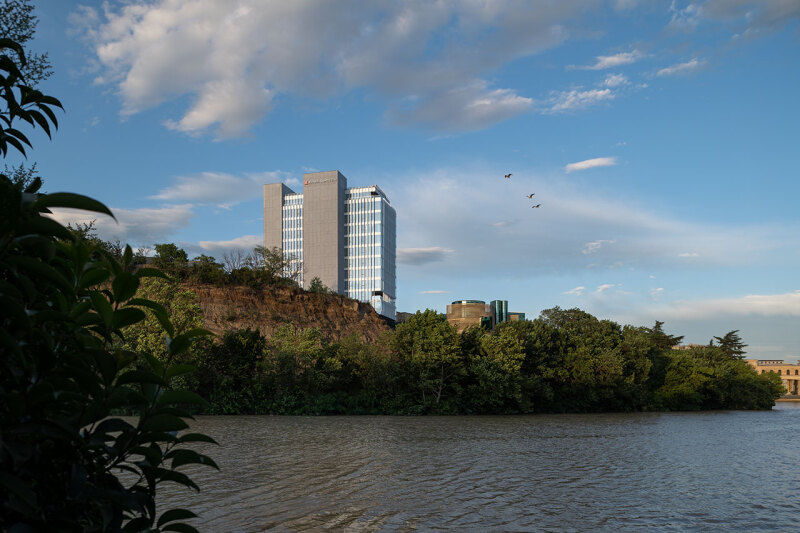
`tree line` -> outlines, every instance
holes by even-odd
[[[784,391],[777,375],[758,374],[741,358],[743,344],[735,330],[705,345],[679,351],[672,348],[683,338],[664,333],[662,321],[651,327],[622,326],[610,320],[601,320],[582,310],[554,308],[543,311],[536,320],[502,323],[489,332],[477,327],[458,333],[443,314],[428,310],[416,313],[372,344],[355,335],[330,343],[318,329],[299,329],[287,323],[268,337],[253,329],[230,330],[216,339],[200,339],[186,355],[185,361],[199,370],[180,384],[209,401],[202,413],[210,414],[461,414],[736,409],[767,409]],[[190,286],[159,279],[143,283],[144,296],[161,302],[173,315],[173,321],[193,328],[202,326],[202,314]],[[162,357],[163,351],[157,337],[153,317],[126,335],[131,348]]]

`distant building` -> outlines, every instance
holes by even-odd
[[[671,349],[675,350],[684,351],[691,350],[697,348],[702,348],[707,346],[708,345],[696,344],[688,344],[686,345],[674,345]]]
[[[480,326],[486,329],[492,329],[498,324],[504,322],[525,320],[525,314],[517,312],[508,312],[508,302],[504,300],[494,300],[487,304],[482,300],[458,300],[448,305],[446,315],[448,322],[460,332],[471,326]]]
[[[447,305],[447,321],[456,328],[460,333],[469,327],[478,326],[488,329],[492,328],[493,314],[491,307],[481,300],[459,300]]]
[[[787,395],[797,395],[800,391],[800,364],[792,364],[786,363],[782,360],[765,360],[747,359],[746,362],[755,369],[757,373],[762,374],[769,372],[774,372],[781,376],[782,385],[787,389]]]
[[[504,322],[515,321],[525,321],[525,313],[508,311],[508,301],[504,300],[494,300],[489,303],[493,313],[493,326]]]
[[[324,285],[338,293],[371,304],[379,314],[394,320],[396,301],[396,214],[387,197],[377,185],[347,189],[347,180],[338,170],[304,174],[303,193],[297,193],[282,183],[264,184],[264,244],[266,248],[279,247],[289,262],[289,272],[296,272],[300,285],[305,288],[309,287],[313,278],[318,277]]]

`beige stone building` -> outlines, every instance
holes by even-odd
[[[745,361],[755,369],[757,373],[762,374],[768,372],[775,372],[781,377],[782,383],[787,391],[787,395],[798,395],[800,391],[800,364],[794,364],[786,363],[782,360],[763,360],[749,359]]]
[[[459,333],[472,326],[482,326],[488,329],[492,327],[493,313],[491,306],[484,301],[480,300],[459,300],[447,305],[446,319],[451,325],[455,326]]]
[[[488,304],[481,300],[459,300],[447,305],[447,311],[446,316],[449,323],[457,328],[459,333],[472,326],[478,326],[491,329],[503,322],[525,321],[525,313],[508,311],[508,302],[504,300],[494,300]]]

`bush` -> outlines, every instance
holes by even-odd
[[[93,246],[47,216],[53,207],[75,208],[112,215],[106,206],[87,197],[68,193],[36,194],[42,182],[38,177],[26,186],[0,175],[0,418],[0,530],[7,531],[195,530],[179,521],[196,516],[188,510],[176,509],[157,512],[155,491],[166,481],[199,488],[180,468],[187,464],[217,465],[209,458],[185,447],[189,442],[214,442],[204,434],[177,434],[188,427],[183,418],[192,418],[181,406],[204,403],[195,393],[169,389],[168,380],[194,369],[171,361],[189,348],[193,338],[209,333],[204,330],[176,331],[162,305],[136,296],[142,278],[165,276],[155,269],[134,269],[132,248],[126,246],[119,261],[106,250]],[[51,107],[61,107],[58,101],[24,85],[17,63],[26,64],[20,47],[7,39],[0,39],[0,91],[5,108],[0,110],[0,152],[5,156],[10,147],[23,152],[28,139],[11,125],[17,119],[40,126],[48,133],[57,124]],[[124,329],[145,320],[147,310],[156,316],[167,338],[165,362],[124,349]],[[118,412],[138,416],[133,422],[114,416]]]

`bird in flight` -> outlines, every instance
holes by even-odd
[[[527,198],[529,198],[529,199],[533,197],[535,194],[536,193],[532,193],[528,195],[527,194]]]
[[[507,179],[510,179],[512,175],[512,173],[510,173],[503,176]]]
[[[532,205],[531,208],[538,208],[542,205],[540,204],[536,204],[538,205]]]

